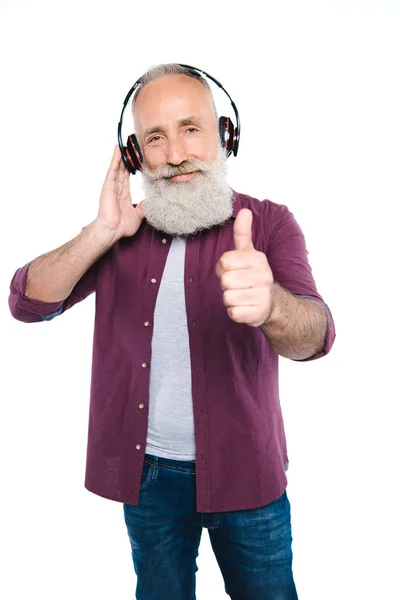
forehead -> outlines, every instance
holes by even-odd
[[[179,74],[163,76],[147,84],[139,93],[134,108],[135,129],[141,131],[156,123],[162,123],[170,121],[176,121],[191,115],[204,119],[212,118],[214,114],[213,104],[210,92],[197,79],[184,75]]]

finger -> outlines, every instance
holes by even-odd
[[[257,311],[254,306],[236,306],[232,307],[228,307],[227,310],[228,316],[234,321],[238,323],[245,323],[251,325],[256,322],[257,318]]]
[[[143,201],[142,201],[136,206],[136,210],[139,216],[142,218],[144,217]]]
[[[228,290],[224,291],[223,296],[223,302],[226,307],[231,307],[254,306],[258,306],[260,303],[260,291],[254,287],[249,289],[239,290]]]
[[[252,212],[248,209],[241,209],[238,214],[235,220],[234,225],[234,239],[235,249],[241,251],[246,250],[250,250],[254,248],[252,241],[252,221],[253,217]]]
[[[128,187],[130,187],[130,173],[126,167],[125,165],[124,178],[124,184]]]
[[[118,173],[117,174],[118,180],[121,185],[123,185],[125,184],[126,176],[126,168],[124,164],[122,158],[119,163]]]
[[[114,146],[114,150],[112,158],[111,163],[107,172],[106,179],[115,179],[120,165],[121,159],[121,155],[118,144]]]
[[[220,281],[221,288],[224,290],[233,289],[231,290],[238,289],[237,290],[260,287],[269,283],[270,281],[270,276],[268,272],[261,271],[257,269],[240,269],[242,270],[226,271],[221,274]]]
[[[219,278],[223,272],[227,271],[231,271],[245,269],[249,269],[254,267],[254,255],[253,257],[249,254],[243,253],[239,253],[235,250],[233,251],[229,251],[224,253],[221,257],[217,263],[216,268],[216,273]]]

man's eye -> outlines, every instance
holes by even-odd
[[[155,141],[159,141],[160,137],[161,136],[154,136],[148,140],[148,143],[151,143]]]
[[[192,127],[190,128],[188,128],[187,131],[191,133],[199,131],[197,130],[199,129]]]

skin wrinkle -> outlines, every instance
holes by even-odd
[[[218,115],[215,104],[211,88],[206,78],[199,76],[188,75],[186,68],[181,69],[179,65],[159,65],[159,66],[148,71],[141,80],[141,85],[133,96],[131,108],[133,118],[135,119],[135,112],[137,100],[143,88],[151,82],[165,75],[182,74],[191,79],[196,81],[200,85],[207,91],[210,100],[212,104],[212,109],[217,122],[218,120]]]
[[[193,124],[199,127],[203,126],[203,121],[194,116],[190,116],[182,119],[177,123],[181,127],[187,125],[187,126]],[[148,136],[152,134],[159,133],[159,132],[164,133],[161,125],[150,127],[150,128],[144,131],[143,135],[143,139],[147,141]]]

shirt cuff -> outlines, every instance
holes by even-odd
[[[306,295],[296,294],[296,296],[303,298],[309,298],[321,304],[325,307],[328,321],[327,325],[327,329],[325,339],[324,346],[322,350],[309,357],[302,359],[291,359],[299,362],[304,362],[314,360],[323,357],[329,353],[333,345],[336,336],[335,327],[331,311],[329,307],[322,299],[315,296],[310,295]]]
[[[46,320],[50,320],[62,312],[64,301],[50,302],[45,302],[27,297],[25,294],[28,269],[32,261],[17,270],[14,275],[11,282],[10,287],[9,305],[12,315],[19,320],[26,322],[33,322]]]

